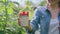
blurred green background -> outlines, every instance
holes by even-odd
[[[14,2],[10,0],[0,0],[0,34],[27,34],[26,30],[24,30],[26,29],[18,25],[18,13],[21,11],[28,11],[29,13],[29,19],[31,20],[33,16],[34,12],[34,10],[37,8],[35,7],[42,6],[46,5],[46,1],[45,0],[40,2],[38,5],[39,6],[34,6],[37,5],[32,2],[28,0],[25,1],[25,5],[26,6],[22,7],[19,2],[14,1]],[[25,0],[23,0],[23,1],[24,1]]]

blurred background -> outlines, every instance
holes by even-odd
[[[33,16],[34,12],[35,9],[40,6],[45,6],[46,4],[46,0],[0,0],[0,34],[27,34],[27,31],[24,29],[26,28],[24,28],[20,26],[19,27],[18,20],[18,13],[21,11],[28,11],[29,13],[29,19],[31,20]],[[40,32],[38,31],[35,33],[38,34]]]

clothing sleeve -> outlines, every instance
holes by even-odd
[[[40,16],[40,11],[36,9],[34,13],[34,16],[30,23],[30,24],[32,27],[32,32],[29,33],[34,34],[37,29],[38,31],[39,26],[38,25],[40,22],[40,18],[39,14]]]

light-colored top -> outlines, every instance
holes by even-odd
[[[56,19],[51,19],[49,29],[49,34],[59,34],[59,30],[58,29],[59,23],[58,18],[54,18]]]

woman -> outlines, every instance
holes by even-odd
[[[60,10],[60,0],[58,3],[59,8]]]
[[[35,34],[35,31],[38,30],[38,23],[40,26],[40,34],[60,34],[59,28],[57,27],[60,27],[60,14],[59,10],[58,3],[59,0],[47,0],[47,6],[41,7],[39,9],[39,7],[35,10],[35,14],[30,24],[29,30],[29,34]]]

